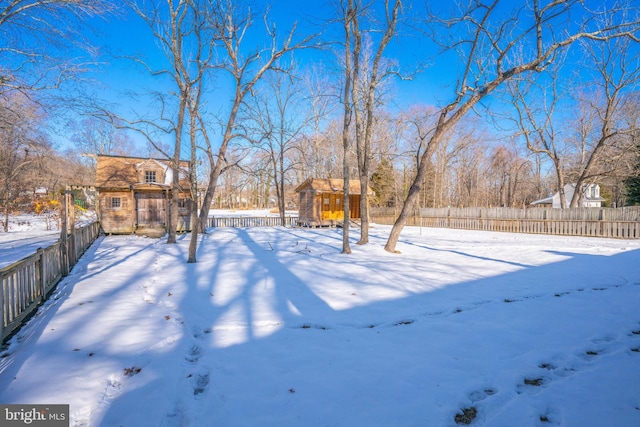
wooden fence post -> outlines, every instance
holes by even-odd
[[[4,342],[4,330],[5,314],[4,291],[4,273],[0,273],[0,343]]]
[[[46,273],[45,257],[45,253],[43,248],[37,248],[37,252],[39,256],[40,263],[39,267],[40,283],[39,282],[41,296],[40,297],[41,301],[44,301],[46,297]]]
[[[62,276],[64,277],[68,276],[70,267],[69,258],[67,213],[68,213],[68,196],[70,192],[66,190],[62,193],[61,215],[61,228],[60,243],[62,271]]]
[[[69,258],[69,271],[77,262],[76,238],[75,227],[75,210],[74,193],[71,191],[65,191],[67,199],[66,200],[68,212],[69,228],[70,239],[68,252],[70,253]]]

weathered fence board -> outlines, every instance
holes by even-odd
[[[271,216],[261,217],[208,217],[208,227],[231,227],[235,228],[250,227],[270,227],[281,226],[282,222],[280,217]],[[291,227],[296,225],[298,218],[297,216],[285,216],[285,226]]]
[[[502,208],[421,208],[408,218],[407,225],[419,225],[425,227],[430,227],[540,234],[636,239],[640,238],[640,207],[616,208],[534,209]],[[394,224],[398,212],[388,208],[383,209],[373,208],[370,212],[371,221],[381,224]]]
[[[63,253],[64,249],[59,241],[46,248],[38,249],[36,253],[5,267],[0,270],[0,336],[3,341],[20,327],[25,318],[32,314],[47,297],[65,273],[65,261],[69,259],[68,271],[95,240],[99,233],[99,224],[95,222],[79,229],[68,235],[67,254]]]

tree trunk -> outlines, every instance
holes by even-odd
[[[193,263],[197,262],[197,252],[198,228],[197,203],[197,198],[191,201],[192,207],[190,217],[191,231],[191,235],[188,254],[188,258],[187,263]],[[194,183],[192,180],[192,186]]]
[[[196,166],[197,156],[196,158],[197,121],[196,111],[200,102],[201,87],[197,87],[197,93],[190,103],[190,126],[189,130],[190,138],[190,156],[189,175],[191,202],[190,222],[191,233],[187,263],[193,263],[197,262],[197,245],[199,226],[197,211],[198,204],[197,201],[197,175]]]
[[[274,166],[274,171],[276,171],[277,176],[274,182],[276,189],[277,203],[281,225],[282,227],[286,226],[285,213],[285,206],[284,183],[285,177],[284,158],[284,154],[282,148],[281,148],[278,154],[278,164]],[[280,148],[284,145],[280,144]]]
[[[280,178],[276,184],[279,188],[278,195],[278,204],[279,214],[282,227],[286,226],[285,211],[286,207],[285,206],[284,181],[285,177],[284,162],[284,157],[283,153],[280,153]]]
[[[221,164],[220,160],[217,161],[219,162],[211,163],[216,165],[211,169],[207,186],[203,200],[199,216],[199,222],[200,228],[204,234],[208,225],[208,215],[213,198],[216,188],[217,184],[217,180],[220,174]]]
[[[416,203],[419,199],[423,184],[428,171],[428,167],[431,163],[429,160],[440,141],[441,136],[446,130],[446,125],[441,123],[446,116],[446,111],[443,111],[439,125],[441,126],[440,131],[436,130],[435,134],[428,142],[424,152],[421,157],[419,162],[417,174],[412,184],[409,189],[405,202],[398,217],[393,226],[386,244],[384,248],[387,252],[398,253],[396,247],[401,232],[413,210]]]
[[[389,252],[396,253],[401,253],[395,249],[400,236],[400,234],[410,215],[413,210],[415,204],[419,197],[421,190],[423,179],[417,177],[410,188],[406,199],[399,216],[398,217],[393,226],[384,249]],[[422,176],[426,175],[426,166],[422,167],[428,162],[422,162],[417,175]]]
[[[554,159],[554,163],[556,170],[556,174],[559,190],[558,188],[558,192],[560,199],[561,210],[567,208],[566,200],[566,196],[564,186],[565,186],[564,175],[560,162]]]
[[[360,196],[360,211],[361,233],[361,237],[358,243],[360,245],[369,243],[369,197],[367,193],[368,183],[368,179],[364,180],[362,175],[361,177],[360,182],[361,195]]]
[[[342,254],[351,254],[351,250],[349,241],[350,219],[349,182],[349,169],[347,164],[345,160],[344,168],[344,172],[343,199],[343,208],[344,212],[343,223],[343,241]],[[345,156],[347,154],[345,149]]]
[[[187,95],[184,90],[181,90],[181,95],[176,126],[174,130],[175,132],[175,142],[172,166],[173,171],[172,184],[171,201],[169,207],[168,235],[167,244],[175,244],[177,240],[178,207],[179,199],[179,195],[180,157],[182,134],[184,126],[184,122],[186,105],[186,99]]]
[[[356,83],[352,81],[351,52],[351,33],[352,25],[357,25],[357,11],[354,6],[354,0],[348,0],[348,7],[344,12],[345,46],[345,80],[343,96],[343,102],[344,106],[343,119],[342,139],[343,145],[343,236],[342,254],[350,254],[351,250],[349,240],[349,228],[350,222],[348,221],[350,207],[349,204],[349,175],[348,154],[350,142],[349,137],[350,124],[352,112],[350,100],[351,90],[351,85]],[[356,64],[357,68],[357,58],[355,58]],[[355,76],[358,73],[354,72]]]
[[[208,218],[208,215],[216,188],[218,179],[222,171],[222,166],[225,159],[227,148],[232,138],[232,132],[239,107],[242,98],[240,88],[236,86],[236,95],[235,102],[229,117],[223,138],[223,141],[218,151],[216,160],[211,152],[209,152],[209,160],[212,167],[210,172],[209,179],[199,218],[200,225],[203,232],[206,230]]]
[[[9,203],[7,199],[5,199],[4,209],[4,213],[5,219],[3,228],[4,230],[4,232],[8,232],[9,213],[10,211]]]

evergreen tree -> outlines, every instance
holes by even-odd
[[[633,175],[629,177],[624,181],[626,189],[626,205],[631,206],[640,205],[640,158],[639,156]],[[640,151],[640,143],[637,146],[639,153]]]
[[[625,182],[627,196],[626,203],[629,206],[636,205],[640,205],[640,163],[636,169],[637,173],[635,176],[628,178]]]
[[[394,173],[393,166],[389,160],[383,157],[372,176],[371,175],[370,186],[375,194],[371,201],[373,206],[382,207],[393,207],[395,202]]]

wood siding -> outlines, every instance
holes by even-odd
[[[310,178],[295,189],[299,194],[299,214],[298,224],[305,226],[333,226],[341,224],[344,220],[343,197],[343,181],[340,179],[326,179]],[[360,219],[360,182],[356,180],[350,180],[349,211],[349,219]]]
[[[99,220],[102,228],[106,234],[114,233],[116,234],[125,233],[132,233],[135,229],[135,203],[132,191],[114,191],[102,192],[99,193]],[[120,199],[120,206],[114,207],[114,199]]]
[[[96,185],[99,195],[98,213],[102,228],[106,234],[123,234],[136,233],[160,235],[166,228],[168,217],[168,200],[171,196],[171,186],[166,183],[174,172],[169,166],[170,160],[120,156],[100,156],[98,158],[96,177]],[[182,190],[179,197],[183,199],[176,220],[178,231],[189,231],[191,210],[196,207],[190,198],[188,174],[190,162],[180,161],[180,186]],[[119,204],[113,201],[120,200]]]
[[[136,193],[136,207],[137,225],[140,227],[153,227],[164,226],[166,223],[166,202],[164,193]]]

